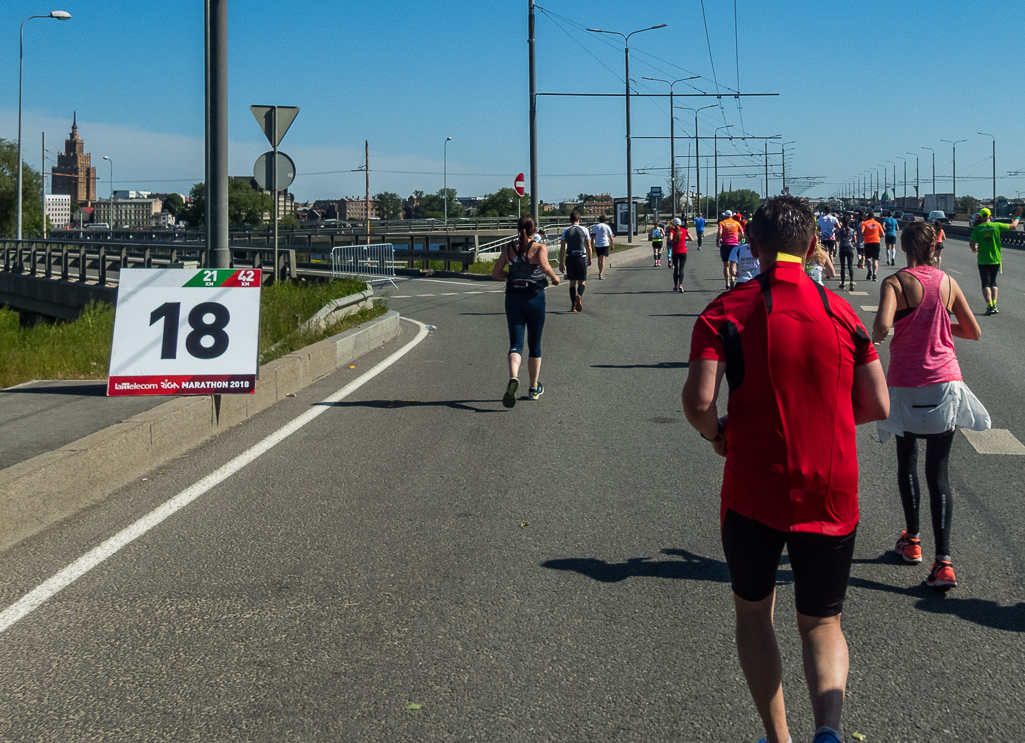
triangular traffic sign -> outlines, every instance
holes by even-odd
[[[299,107],[289,106],[269,106],[251,105],[250,109],[271,145],[275,147],[279,144],[299,112]]]

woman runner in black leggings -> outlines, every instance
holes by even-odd
[[[853,279],[853,265],[856,248],[856,233],[851,224],[851,216],[843,216],[842,224],[837,233],[839,244],[840,276],[841,280],[839,287],[842,291],[845,287],[845,274],[850,276],[849,290],[853,290],[855,283]]]
[[[907,267],[886,278],[881,285],[879,305],[873,328],[873,341],[877,344],[884,342],[893,326],[887,382],[891,401],[889,417],[877,425],[883,442],[891,433],[897,436],[898,482],[907,528],[900,534],[895,547],[898,558],[908,563],[922,563],[919,516],[921,496],[917,468],[917,439],[926,440],[925,473],[930,499],[936,558],[926,582],[930,587],[951,588],[958,584],[951,564],[950,531],[952,512],[952,493],[948,476],[949,455],[957,425],[979,430],[991,427],[989,414],[964,383],[954,349],[953,337],[977,340],[982,332],[957,282],[934,266],[935,230],[923,221],[908,225],[901,235],[901,248],[906,255]],[[957,319],[952,323],[948,315],[952,311]]]

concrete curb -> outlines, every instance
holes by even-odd
[[[175,399],[51,452],[44,453],[0,471],[0,513],[5,514],[0,526],[0,552],[33,535],[50,525],[106,497],[110,493],[295,392],[397,336],[399,329],[399,313],[391,310],[381,317],[262,366],[254,394],[186,397]]]

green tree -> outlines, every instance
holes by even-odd
[[[268,217],[273,207],[273,200],[270,194],[258,193],[246,179],[230,179],[228,191],[229,225],[235,226],[263,224],[265,213]],[[190,204],[185,213],[185,218],[191,227],[200,227],[205,225],[205,183],[196,183],[190,191]]]
[[[971,215],[978,211],[981,203],[976,197],[966,195],[957,198],[955,211],[958,213],[962,213]]]
[[[382,192],[377,194],[373,197],[376,204],[379,217],[387,220],[398,219],[401,217],[403,209],[403,202],[401,198],[398,194],[391,192]]]
[[[12,234],[16,233],[17,193],[17,143],[0,139],[0,234]],[[23,161],[22,176],[22,208],[23,232],[27,235],[40,232],[42,225],[42,210],[40,199],[42,184],[40,174]]]
[[[513,188],[503,188],[495,193],[486,195],[483,200],[478,210],[478,214],[483,217],[500,217],[516,215],[518,211],[517,202],[520,204],[519,208],[520,214],[530,214],[530,198],[528,193],[519,198]]]
[[[177,218],[183,213],[186,208],[185,202],[181,195],[172,192],[163,202],[163,208]]]

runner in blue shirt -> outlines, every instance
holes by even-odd
[[[899,229],[899,222],[888,212],[885,213],[886,218],[882,222],[884,233],[886,247],[887,265],[895,266],[896,250],[897,232]]]
[[[697,249],[701,250],[702,239],[705,227],[706,221],[700,213],[693,222],[697,235]]]

